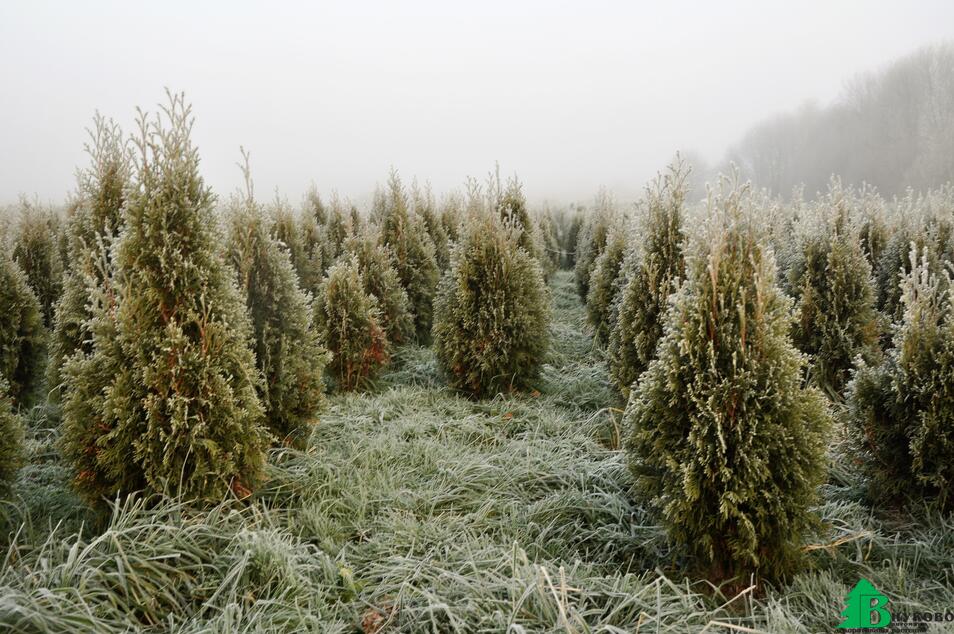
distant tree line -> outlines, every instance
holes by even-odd
[[[839,99],[828,107],[806,105],[793,112],[777,116],[754,126],[728,153],[725,161],[735,163],[756,185],[785,196],[801,185],[808,196],[825,191],[831,174],[838,174],[846,183],[870,183],[886,196],[901,195],[907,188],[926,189],[954,181],[954,44],[945,44],[920,50],[893,63],[883,70],[858,76],[848,82]]]

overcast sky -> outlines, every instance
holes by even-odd
[[[270,194],[276,187],[296,203],[310,182],[362,201],[393,164],[408,181],[414,174],[440,191],[459,186],[467,175],[484,176],[498,160],[504,174],[519,173],[530,199],[585,200],[602,184],[625,197],[637,191],[679,148],[693,149],[714,162],[754,122],[812,99],[824,105],[836,97],[846,79],[928,44],[954,39],[954,3],[949,0],[893,2],[858,1],[582,2],[292,2],[58,2],[2,0],[0,14],[0,202],[12,202],[20,192],[58,203],[75,187],[74,169],[84,163],[85,131],[96,109],[131,128],[135,105],[151,110],[164,96],[164,87],[185,91],[193,104],[204,176],[221,196],[239,185],[239,144],[250,150],[257,193]]]

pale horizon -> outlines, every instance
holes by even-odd
[[[156,8],[115,2],[71,3],[60,2],[4,3],[0,8],[0,80],[7,91],[0,107],[5,152],[0,163],[0,204],[14,203],[21,194],[59,205],[75,187],[75,170],[87,162],[82,148],[95,111],[132,130],[136,106],[153,111],[165,98],[165,88],[185,92],[192,105],[203,176],[222,199],[241,185],[239,145],[248,148],[258,196],[270,199],[276,190],[295,204],[312,182],[325,197],[334,192],[362,203],[394,166],[408,185],[415,176],[439,193],[460,188],[467,176],[483,177],[499,162],[502,175],[518,174],[531,201],[587,201],[601,186],[628,200],[681,149],[717,164],[732,144],[757,122],[812,102],[827,106],[854,75],[878,70],[900,57],[954,38],[954,4],[937,1],[897,4],[858,2],[789,4],[739,1],[701,8],[682,1],[647,7],[620,3],[488,3],[466,8],[434,2],[259,6],[251,3],[165,3]]]

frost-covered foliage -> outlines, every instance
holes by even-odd
[[[317,296],[315,306],[315,320],[329,350],[332,354],[329,370],[339,389],[349,391],[365,386],[390,359],[390,345],[383,326],[377,299],[366,291],[356,256],[345,256],[330,268]]]
[[[42,208],[24,198],[20,203],[20,215],[15,232],[12,255],[14,260],[25,274],[30,286],[41,305],[44,325],[52,327],[56,303],[61,295],[62,290],[64,267],[59,248],[58,235],[61,221],[54,211]]]
[[[584,211],[578,207],[571,207],[568,217],[566,221],[565,229],[561,231],[561,246],[565,256],[563,265],[567,268],[574,269],[578,258],[578,250],[580,246],[580,237],[583,232],[585,223]]]
[[[451,267],[441,280],[435,307],[434,344],[438,360],[452,387],[477,397],[482,397],[528,387],[538,375],[549,343],[550,298],[537,259],[520,246],[520,228],[500,219],[492,208],[475,214],[467,222],[452,255]]]
[[[450,260],[450,241],[447,230],[438,213],[434,197],[429,185],[425,186],[422,191],[415,181],[412,186],[412,199],[414,212],[421,220],[435,248],[435,258],[440,271],[446,270]]]
[[[629,239],[626,227],[621,224],[612,228],[605,247],[593,264],[586,301],[588,322],[593,329],[595,343],[603,347],[607,345],[615,320],[614,310],[624,261],[630,248]]]
[[[198,173],[199,156],[190,139],[192,117],[183,95],[171,95],[163,117],[140,116],[134,172],[135,181],[124,209],[125,228],[114,256],[116,274],[91,292],[95,313],[89,323],[94,348],[90,354],[73,356],[64,367],[63,448],[74,469],[74,483],[87,500],[96,501],[144,488],[192,499],[219,500],[230,491],[242,496],[262,481],[268,436],[257,391],[259,380],[250,343],[250,329],[244,304],[224,260],[213,209],[214,197]]]
[[[56,307],[47,373],[47,384],[51,398],[56,400],[61,396],[63,364],[80,348],[86,353],[92,351],[89,344],[90,333],[85,326],[92,316],[89,286],[99,287],[105,278],[112,275],[111,246],[118,236],[123,226],[122,211],[130,181],[130,159],[127,146],[118,125],[97,115],[86,148],[91,164],[79,173],[78,194],[76,205],[67,223],[69,269],[64,278],[63,293]]]
[[[578,294],[585,301],[588,295],[590,278],[596,260],[605,248],[611,230],[618,221],[615,202],[607,192],[600,192],[591,211],[578,235],[575,247],[575,276]]]
[[[558,234],[559,230],[554,216],[554,212],[550,207],[546,207],[537,213],[535,217],[536,227],[541,249],[541,264],[543,268],[545,279],[549,280],[561,266],[563,262],[563,253]]]
[[[911,193],[897,203],[894,212],[894,228],[880,256],[875,271],[877,287],[877,306],[893,323],[901,320],[904,311],[901,280],[911,272],[909,254],[912,243],[920,251],[926,250],[929,268],[943,286],[946,282],[941,273],[950,264],[954,262],[954,189],[949,186],[938,190],[918,195]]]
[[[411,315],[406,291],[401,285],[396,269],[393,255],[388,247],[382,244],[374,231],[370,230],[359,236],[353,236],[344,243],[345,257],[352,256],[356,257],[365,292],[376,298],[380,312],[380,322],[390,342],[397,345],[410,341],[414,335],[414,323]]]
[[[852,218],[853,192],[847,191],[835,180],[824,198],[811,210],[805,210],[796,229],[796,251],[788,273],[789,285],[796,301],[793,337],[796,346],[810,357],[809,375],[815,384],[830,396],[837,398],[842,392],[848,380],[856,357],[860,355],[870,358],[876,352],[879,339],[879,318],[875,306],[875,292],[870,265],[866,257]]]
[[[0,375],[0,494],[6,494],[10,484],[23,462],[24,454],[24,435],[23,422],[14,410],[12,400],[8,393],[9,386],[4,378]]]
[[[254,199],[245,154],[246,195],[232,200],[228,224],[227,261],[235,272],[239,289],[243,292],[252,325],[256,365],[263,378],[258,390],[270,431],[277,441],[299,447],[304,446],[323,401],[323,371],[329,359],[314,326],[311,299],[300,288],[288,253],[281,248],[280,243],[269,235],[263,211]]]
[[[624,427],[630,430],[627,446],[638,497],[652,504],[672,541],[692,555],[692,567],[712,581],[731,579],[747,584],[749,574],[778,579],[796,570],[803,535],[814,519],[811,510],[824,477],[830,421],[823,396],[815,389],[801,387],[804,359],[787,337],[791,325],[790,302],[775,284],[775,262],[763,246],[764,236],[757,224],[757,210],[750,208],[745,188],[723,186],[721,193],[710,201],[709,225],[697,235],[687,255],[687,279],[673,299],[657,356],[632,392],[624,417]]]
[[[456,192],[452,192],[443,198],[440,211],[440,222],[448,238],[450,251],[452,243],[458,240],[463,219],[463,213],[464,205],[463,200],[460,194]]]
[[[45,352],[45,332],[43,328],[41,306],[29,285],[26,275],[10,257],[5,249],[0,249],[0,378],[6,379],[8,394],[17,406],[28,405],[33,401],[40,381]]]
[[[497,211],[505,222],[514,226],[519,245],[529,254],[543,263],[543,256],[542,247],[538,240],[536,226],[531,216],[523,190],[522,185],[516,176],[512,177],[507,181],[506,186],[500,181],[499,169],[489,178],[488,191],[490,197],[496,199]]]
[[[616,316],[611,329],[608,348],[608,360],[613,381],[622,394],[628,397],[632,385],[655,357],[657,344],[663,333],[663,324],[670,295],[675,292],[685,275],[684,248],[685,201],[689,171],[685,164],[675,163],[647,189],[639,217],[639,244],[630,250],[614,308]]]
[[[856,427],[863,451],[864,464],[870,479],[869,496],[878,501],[896,502],[907,496],[937,498],[941,507],[950,508],[954,502],[954,351],[954,297],[948,273],[935,274],[926,248],[915,247],[909,253],[909,272],[902,280],[902,318],[894,334],[894,345],[881,365],[862,366],[850,385],[852,419]]]
[[[406,194],[397,172],[392,171],[389,179],[388,188],[377,212],[380,217],[382,243],[390,248],[394,256],[398,275],[407,293],[415,326],[415,338],[420,343],[430,342],[433,313],[433,301],[439,275],[434,245],[421,218],[410,209]]]
[[[326,210],[327,218],[326,222],[317,224],[322,235],[324,248],[323,261],[332,263],[343,253],[345,240],[354,233],[352,226],[353,219],[351,209],[337,195],[333,195],[330,203]]]

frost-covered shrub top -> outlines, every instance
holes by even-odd
[[[62,368],[67,359],[80,349],[87,353],[91,351],[89,343],[91,335],[85,326],[91,317],[91,295],[88,288],[101,286],[113,267],[111,247],[123,227],[122,211],[130,183],[130,167],[128,149],[120,129],[116,124],[97,116],[90,134],[91,140],[86,149],[90,157],[90,166],[79,172],[79,198],[67,223],[68,259],[70,266],[64,277],[63,292],[56,306],[47,372],[47,386],[52,399],[57,400],[62,396]]]
[[[639,217],[640,227],[636,233],[638,242],[628,253],[615,302],[615,318],[610,325],[608,355],[611,377],[623,396],[628,396],[633,384],[655,356],[657,344],[663,333],[663,324],[669,297],[677,288],[685,274],[685,264],[683,251],[685,238],[683,226],[685,213],[686,180],[690,171],[682,164],[674,164],[647,189],[645,201]]]
[[[278,441],[303,447],[323,400],[323,371],[329,356],[323,347],[313,321],[311,299],[300,289],[289,255],[268,232],[262,212],[250,194],[246,199],[234,201],[228,225],[228,261],[234,270],[239,288],[243,291],[252,325],[256,366],[264,378],[259,390],[269,429]]]
[[[439,362],[453,387],[478,397],[528,387],[538,374],[548,346],[550,310],[550,298],[537,260],[520,246],[514,227],[501,221],[496,214],[483,211],[469,220],[454,250],[450,268],[441,281],[435,306],[434,344]]]
[[[894,333],[894,346],[880,365],[866,365],[861,368],[850,385],[852,419],[861,442],[863,463],[870,478],[869,490],[871,498],[881,501],[896,502],[907,496],[937,498],[942,508],[952,508],[954,480],[954,298],[948,274],[935,275],[927,249],[913,247],[909,254],[909,273],[903,278],[901,300],[902,318]]]
[[[125,228],[115,253],[115,275],[90,292],[96,308],[88,326],[93,337],[91,354],[74,356],[65,365],[64,452],[74,465],[75,483],[82,494],[94,501],[140,489],[164,492],[189,499],[221,500],[230,490],[242,496],[262,481],[266,449],[270,440],[257,394],[258,378],[244,303],[224,260],[213,209],[214,197],[198,173],[199,156],[190,139],[192,117],[182,95],[173,95],[161,118],[140,118],[134,181],[124,212]]]
[[[387,193],[381,199],[379,211],[382,243],[390,248],[395,260],[396,268],[403,287],[407,293],[415,327],[415,337],[419,343],[429,343],[433,318],[433,300],[439,276],[438,266],[435,254],[435,247],[421,218],[409,208],[407,197],[397,173],[392,172]]]
[[[795,254],[788,273],[789,285],[796,299],[793,338],[797,347],[810,357],[809,375],[815,384],[833,397],[838,397],[846,386],[857,355],[869,358],[876,352],[879,336],[879,319],[875,307],[875,290],[871,269],[851,217],[851,192],[846,192],[836,183],[816,207],[805,212],[800,224],[809,225],[797,233]]]
[[[376,234],[369,230],[362,235],[349,238],[344,245],[345,257],[355,256],[365,291],[376,298],[380,314],[381,325],[391,343],[397,345],[411,341],[414,335],[414,324],[409,305],[407,294],[402,285],[395,266],[395,260],[391,250],[380,242]]]
[[[775,284],[775,260],[764,249],[754,210],[748,207],[744,189],[735,188],[710,201],[710,224],[694,241],[687,263],[687,277],[667,314],[665,331],[657,356],[630,395],[623,422],[630,433],[627,446],[638,498],[653,505],[672,540],[691,554],[693,567],[710,579],[721,580],[739,576],[746,584],[749,573],[778,578],[792,571],[798,562],[802,536],[814,517],[809,512],[825,474],[825,452],[830,424],[823,395],[800,384],[805,359],[790,342],[790,303]]]
[[[357,258],[352,255],[343,258],[330,268],[316,298],[315,319],[327,348],[332,354],[329,370],[340,390],[353,390],[361,387],[375,376],[390,360],[390,345],[381,321],[381,315],[377,299],[366,292]]]

